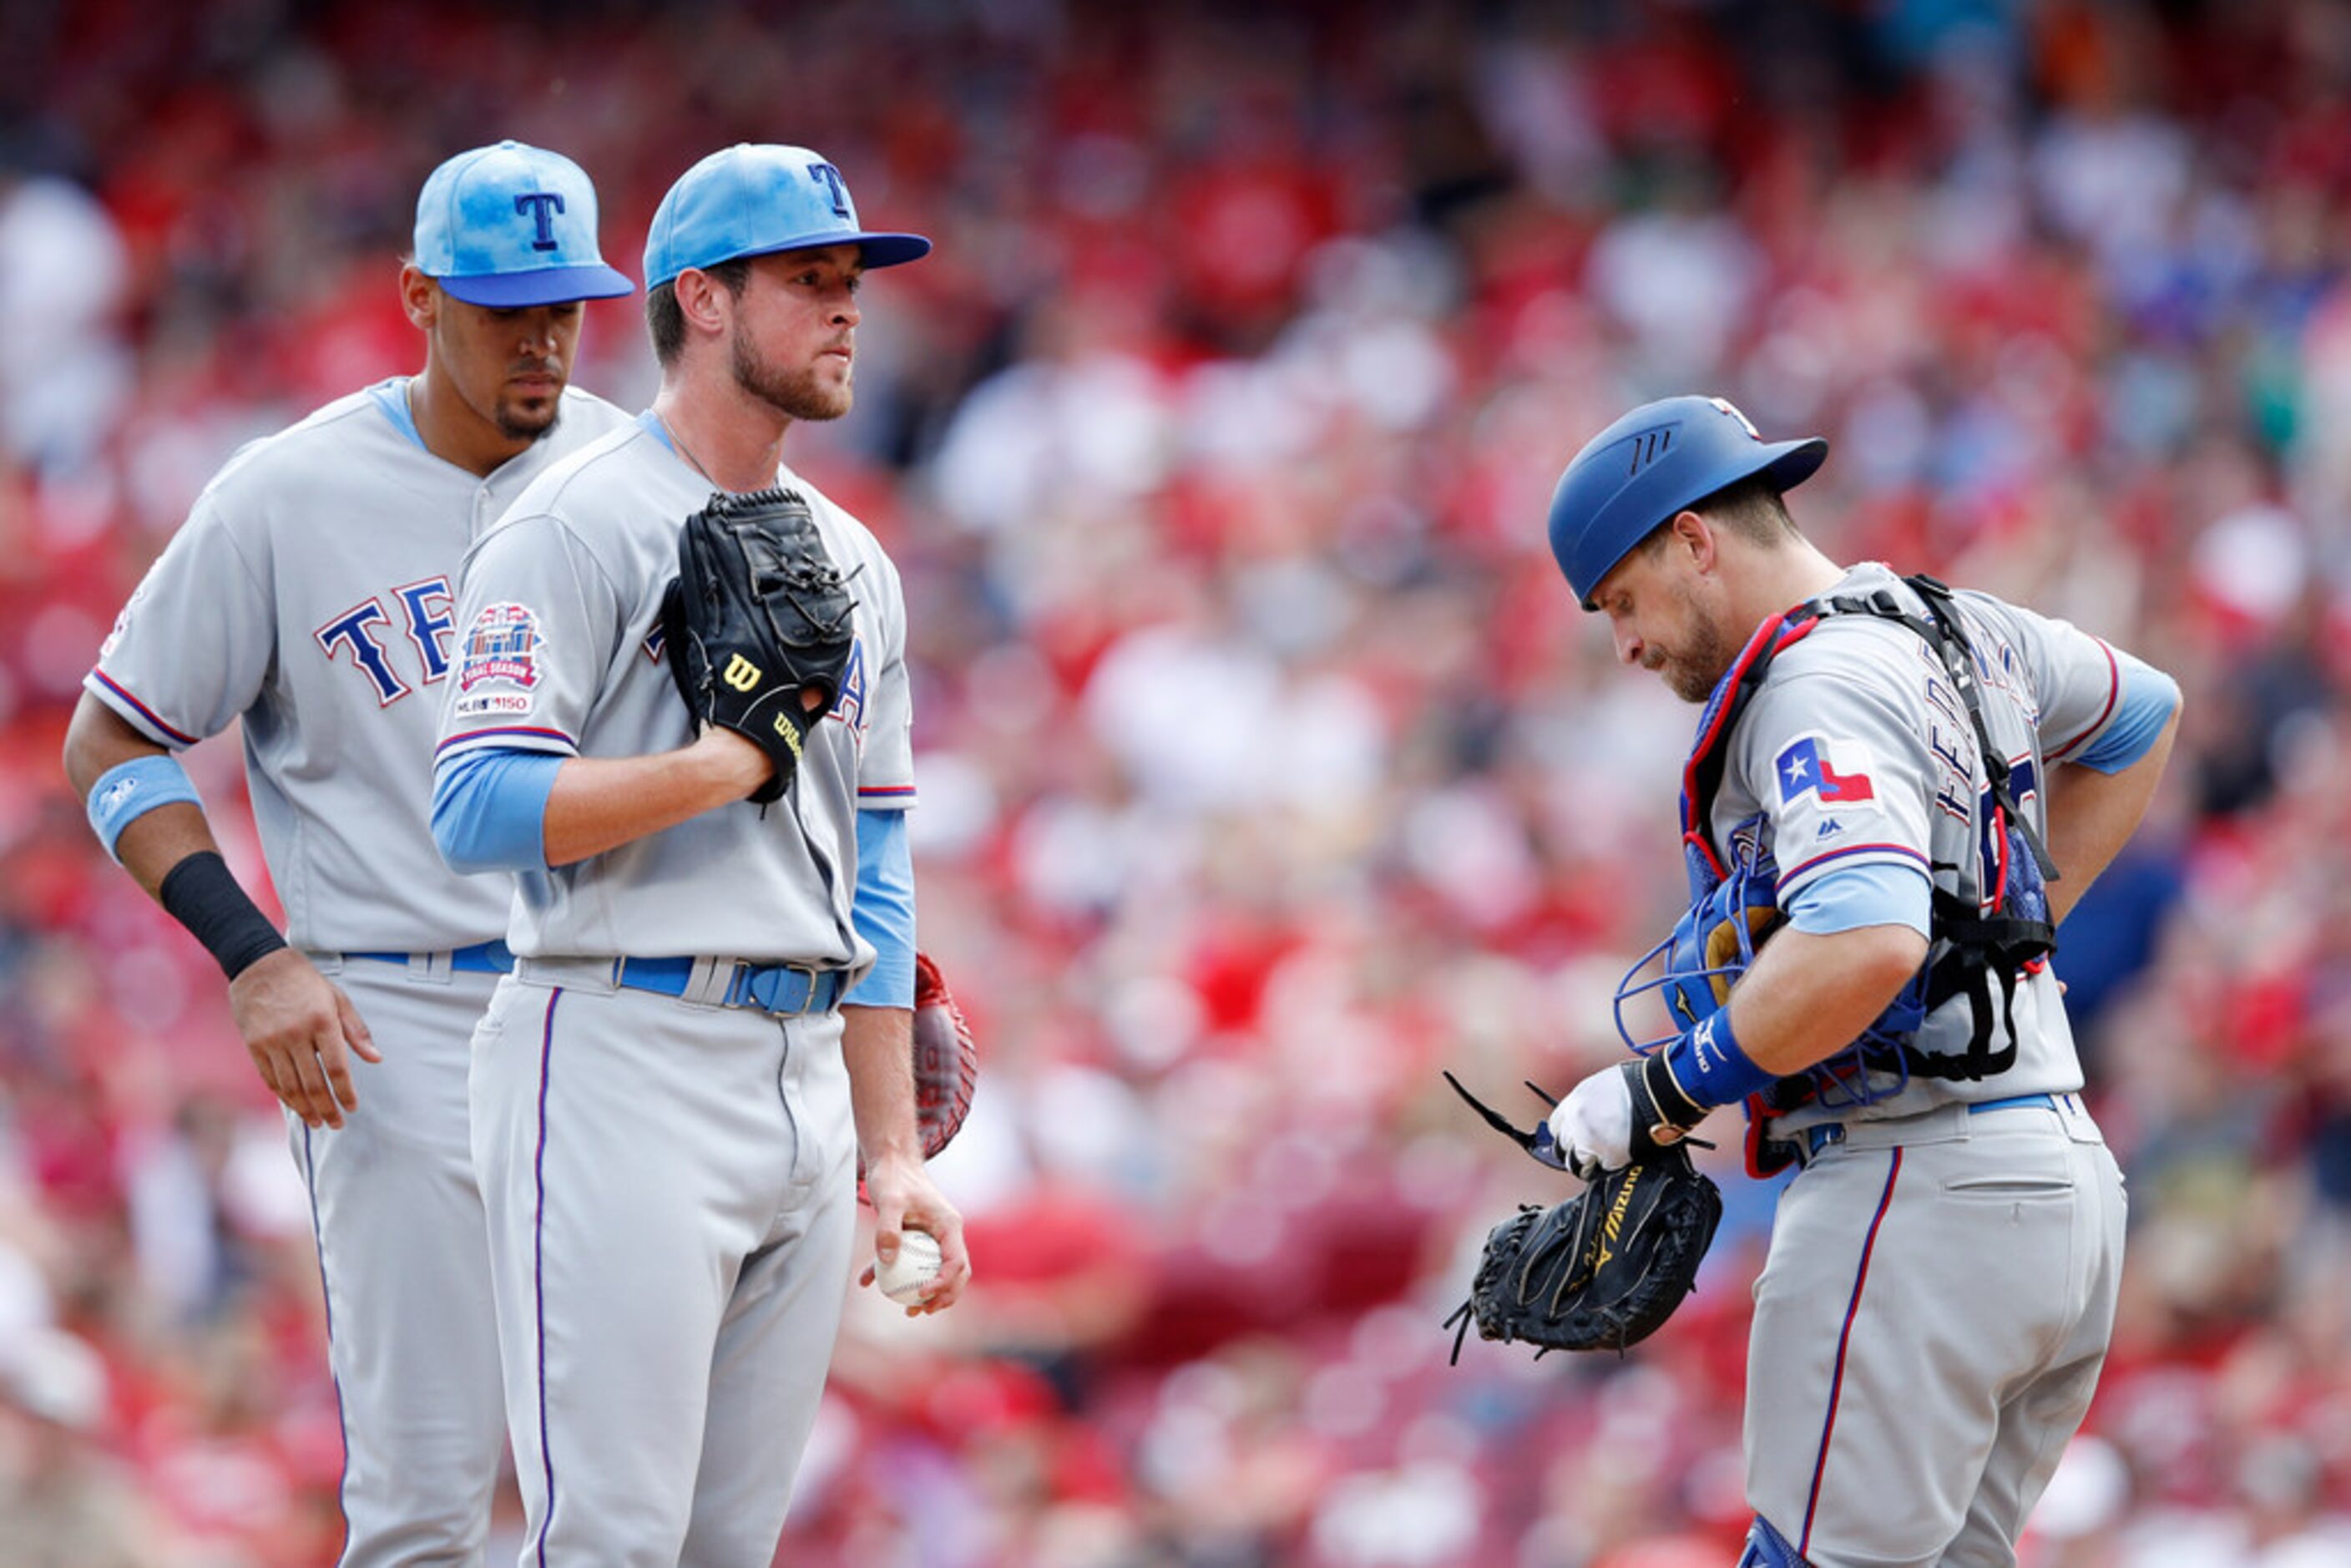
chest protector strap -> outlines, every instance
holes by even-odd
[[[2020,976],[2055,950],[2057,934],[2049,915],[2044,885],[2060,874],[2018,800],[2004,751],[1996,746],[1983,715],[1976,656],[1949,587],[1920,573],[1904,579],[1929,608],[1924,618],[1908,612],[1889,591],[1822,598],[1758,629],[1710,699],[1685,772],[1681,804],[1685,852],[1693,886],[1710,885],[1723,875],[1722,862],[1711,841],[1711,808],[1727,764],[1727,739],[1761,685],[1774,658],[1832,614],[1863,613],[1899,623],[1920,637],[1937,655],[1970,717],[1991,798],[1990,897],[1980,903],[1933,887],[1930,909],[1931,936],[1946,949],[1925,969],[1926,1012],[1961,994],[1970,999],[1973,1025],[1969,1049],[1958,1054],[1923,1052],[1905,1040],[1896,1046],[1901,1061],[1884,1064],[1909,1078],[1978,1081],[2007,1071],[2016,1061],[2014,996]],[[1792,1109],[1815,1089],[1818,1070],[1781,1082],[1769,1095],[1772,1110]],[[1993,1051],[1994,985],[2009,1043]]]

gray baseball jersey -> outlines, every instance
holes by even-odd
[[[334,401],[287,430],[244,446],[213,480],[121,612],[85,686],[150,738],[176,750],[242,719],[249,790],[266,858],[287,916],[289,942],[304,949],[422,951],[464,946],[504,932],[508,891],[499,879],[459,877],[442,865],[428,828],[439,693],[453,669],[455,568],[472,541],[554,459],[626,422],[623,413],[579,389],[567,390],[555,429],[485,480],[433,455],[414,434],[403,376]]]
[[[626,422],[620,410],[572,389],[551,432],[485,479],[441,460],[423,446],[407,410],[408,378],[396,378],[330,403],[290,428],[243,448],[214,478],[125,608],[86,684],[91,693],[158,744],[183,747],[241,717],[250,792],[269,869],[289,915],[289,937],[347,990],[385,1058],[354,1069],[361,1103],[340,1130],[310,1129],[288,1113],[290,1144],[311,1196],[335,1377],[345,1425],[346,1568],[420,1560],[480,1563],[505,1434],[485,1215],[471,1165],[467,1093],[470,1036],[492,993],[489,974],[453,971],[448,955],[501,933],[510,895],[501,879],[459,877],[444,869],[429,831],[430,773],[439,691],[452,670],[455,571],[470,541],[531,479],[563,454]]]
[[[852,925],[858,806],[911,807],[914,798],[903,601],[896,570],[865,528],[785,468],[778,482],[808,497],[827,546],[857,598],[855,643],[836,706],[810,736],[798,788],[767,811],[747,804],[705,814],[575,866],[521,874],[509,941],[518,956],[719,955],[863,970],[874,956]],[[674,749],[692,739],[687,716],[663,656],[659,622],[663,592],[676,574],[676,526],[710,498],[712,485],[670,449],[650,414],[544,475],[476,546],[465,567],[457,622],[464,632],[443,700],[443,758],[484,746],[621,758]]]
[[[1729,761],[1711,819],[1719,844],[1760,815],[1761,841],[1777,860],[1779,903],[1788,907],[1811,883],[1841,868],[1894,864],[1929,874],[1943,891],[1980,902],[1998,875],[2000,848],[1988,834],[1991,802],[1972,726],[1939,661],[1923,639],[1899,624],[1864,614],[1833,615],[1780,654],[1730,738]],[[1984,717],[2017,798],[2037,831],[2046,830],[2043,780],[2049,766],[2075,752],[2116,709],[2126,656],[2076,628],[1976,592],[1958,596],[1978,653]],[[2016,1063],[1980,1082],[1918,1077],[1862,1113],[1899,1118],[1945,1103],[2082,1088],[2083,1077],[2053,972],[2042,966],[2019,986],[2014,1002]],[[1952,1056],[1965,1050],[1975,1020],[1963,996],[1930,1015],[1915,1043],[1924,1052]],[[1925,608],[1889,568],[1871,562],[1849,570],[1828,597],[1891,590],[1917,614]],[[1806,1107],[1785,1119],[1782,1132],[1849,1113]]]
[[[2018,985],[2011,1016],[1993,1020],[1997,1043],[2017,1048],[2012,1065],[1984,1077],[1877,1078],[1885,1097],[1863,1107],[1808,1105],[1769,1126],[1804,1165],[1781,1198],[1752,1328],[1746,1413],[1749,1500],[1762,1521],[1743,1563],[2011,1563],[2023,1521],[2086,1410],[2106,1348],[2118,1288],[2125,1222],[2122,1176],[2077,1093],[2083,1077],[2053,972],[2041,965]],[[1781,651],[1734,732],[1710,826],[1722,844],[1744,823],[1775,856],[1782,906],[1841,867],[1911,866],[1972,907],[1989,908],[2001,876],[2030,874],[1987,829],[1994,801],[1973,727],[1941,663],[1914,631],[1866,614],[1838,614]],[[2121,706],[2129,658],[2064,622],[1972,592],[1958,598],[1976,654],[1983,717],[2021,809],[2044,831],[2047,768],[2091,744]],[[1931,1061],[1965,1052],[1977,1019],[1964,994],[1929,1015],[1914,1043]],[[1847,572],[1830,597],[1890,591],[1916,615],[1925,608],[1890,570],[1869,564]]]
[[[829,550],[857,598],[854,646],[837,704],[809,736],[794,785],[769,807],[737,801],[569,866],[518,874],[511,930],[517,971],[502,980],[475,1038],[472,1103],[475,1161],[488,1213],[509,1426],[528,1520],[524,1562],[756,1563],[772,1555],[838,1329],[854,1236],[856,1142],[838,1010],[784,1016],[718,1003],[737,959],[863,972],[874,953],[852,925],[859,802],[898,808],[913,803],[904,617],[896,570],[864,528],[789,473],[777,481],[807,496]],[[587,758],[659,754],[693,738],[658,632],[662,599],[677,571],[678,528],[713,492],[649,414],[547,472],[468,556],[459,593],[461,641],[444,700],[443,758],[493,746]],[[684,996],[636,989],[622,959],[695,958]]]

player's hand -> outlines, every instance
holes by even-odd
[[[776,766],[761,747],[737,732],[711,725],[707,719],[702,721],[700,733],[687,750],[716,782],[726,800],[739,800],[758,790],[772,778]]]
[[[1604,1171],[1628,1165],[1632,1158],[1634,1094],[1629,1075],[1640,1070],[1637,1061],[1607,1067],[1585,1078],[1562,1101],[1536,1134],[1540,1139],[1546,1130],[1556,1145],[1561,1165],[1587,1182]]]
[[[348,1062],[351,1053],[371,1063],[382,1061],[370,1032],[348,996],[297,949],[285,947],[254,962],[231,983],[228,993],[234,1017],[262,1082],[309,1127],[341,1127],[344,1113],[360,1103]]]
[[[859,1280],[860,1286],[872,1286],[880,1261],[895,1257],[902,1227],[927,1230],[940,1244],[942,1261],[938,1275],[925,1289],[921,1302],[904,1309],[909,1318],[941,1312],[956,1304],[972,1277],[960,1214],[936,1187],[917,1152],[884,1155],[867,1164],[864,1189],[876,1215],[875,1261],[867,1264]]]

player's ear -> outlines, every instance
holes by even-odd
[[[673,285],[677,306],[690,334],[705,333],[716,336],[726,331],[734,297],[719,279],[699,268],[688,267],[680,272]]]
[[[1676,515],[1670,525],[1669,549],[1680,554],[1692,566],[1702,572],[1712,570],[1718,552],[1717,533],[1703,515],[1694,510],[1686,509]]]
[[[411,323],[421,330],[430,330],[437,322],[441,296],[440,286],[436,280],[423,272],[413,264],[405,264],[402,268],[399,286],[402,308]]]

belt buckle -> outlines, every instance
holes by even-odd
[[[739,961],[737,982],[752,1000],[774,1016],[790,1018],[805,1017],[812,1010],[818,995],[820,972],[813,967],[789,963],[764,966],[754,965],[747,961]],[[756,988],[758,977],[763,973],[791,974],[802,977],[805,983],[799,1007],[788,1009],[775,1006],[771,1000],[758,997]]]

